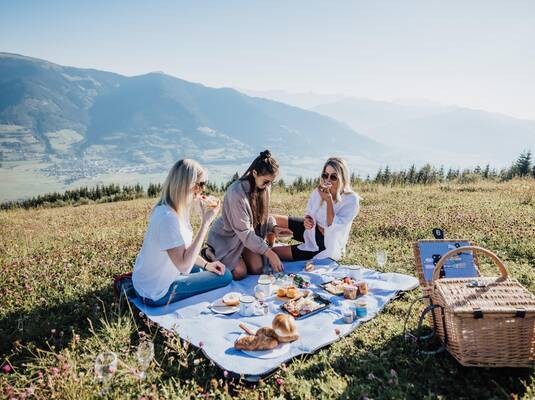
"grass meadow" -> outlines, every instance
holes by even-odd
[[[99,397],[100,385],[93,372],[94,359],[99,352],[113,350],[121,358],[106,398],[203,398],[278,399],[486,399],[535,398],[535,371],[526,369],[500,369],[464,368],[446,353],[432,356],[421,354],[403,339],[403,320],[411,301],[421,295],[420,288],[389,304],[379,316],[336,343],[312,355],[295,359],[255,385],[229,375],[211,364],[196,347],[149,323],[135,310],[115,304],[111,284],[114,276],[131,270],[142,241],[149,213],[156,199],[140,199],[131,201],[70,207],[1,211],[0,219],[0,398],[89,399]],[[362,197],[360,214],[354,223],[343,263],[356,263],[378,269],[374,255],[377,249],[387,249],[389,258],[383,270],[415,275],[412,242],[430,237],[432,227],[442,227],[449,238],[468,238],[497,253],[503,260],[511,275],[535,293],[535,183],[533,179],[496,183],[448,184],[428,186],[390,187],[364,184],[356,189]],[[304,212],[308,193],[293,194],[274,192],[271,208],[273,212],[300,215]],[[156,355],[145,380],[138,380],[135,350],[140,338],[154,339]],[[497,275],[494,265],[483,258],[483,274]],[[418,314],[415,310],[410,319],[411,327],[416,325]]]

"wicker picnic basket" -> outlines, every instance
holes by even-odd
[[[414,243],[413,248],[416,264],[416,269],[421,289],[424,295],[423,299],[426,306],[431,306],[431,295],[433,286],[431,280],[425,277],[424,268],[421,256],[421,246],[438,244],[439,243],[456,247],[463,243],[469,244],[471,246],[478,246],[475,242],[462,239],[424,239]],[[428,313],[427,318],[428,323],[433,326],[439,336],[443,337],[444,334],[443,329],[441,324],[436,324],[435,321],[443,320],[442,309],[438,307],[431,308],[431,313]],[[474,274],[469,277],[476,277],[480,276],[479,260],[476,253],[473,253]],[[438,256],[440,257],[447,253],[446,251]]]
[[[448,351],[464,366],[495,367],[535,367],[535,296],[526,289],[515,279],[510,278],[501,260],[489,250],[475,246],[464,246],[452,250],[443,255],[435,266],[431,283],[430,306],[428,310],[441,311],[435,315],[436,332]],[[499,268],[501,277],[440,278],[440,270],[450,257],[468,251],[489,256]]]

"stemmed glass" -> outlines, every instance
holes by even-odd
[[[384,250],[378,250],[376,253],[376,260],[379,266],[383,268],[387,261],[387,252]]]
[[[96,375],[99,380],[102,384],[102,388],[100,392],[101,396],[102,395],[106,394],[109,390],[108,382],[116,371],[118,359],[116,354],[112,352],[102,352],[96,357],[94,366]]]
[[[140,379],[144,379],[146,375],[146,371],[150,365],[151,362],[154,356],[154,346],[153,342],[149,341],[142,341],[138,346],[136,354],[137,359],[140,365],[140,369],[139,376]]]

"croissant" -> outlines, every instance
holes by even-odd
[[[271,328],[264,327],[257,330],[257,332],[253,335],[248,335],[240,338],[235,341],[234,345],[235,349],[240,350],[270,350],[278,346],[279,343],[275,336],[275,331]]]

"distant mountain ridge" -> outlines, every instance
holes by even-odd
[[[150,165],[167,167],[173,160],[186,156],[209,162],[249,159],[265,147],[284,158],[291,159],[305,156],[322,157],[331,151],[352,153],[374,157],[384,149],[383,145],[355,132],[342,123],[316,113],[269,100],[249,97],[233,89],[215,89],[160,73],[129,77],[102,71],[62,66],[42,60],[0,52],[0,161],[38,160],[60,164],[66,160],[70,163],[83,160],[88,166],[99,162],[110,167],[110,159],[117,165]]]
[[[353,129],[373,139],[400,149],[412,159],[422,158],[434,164],[473,166],[479,163],[488,163],[498,166],[508,165],[525,149],[532,149],[535,153],[535,121],[523,120],[506,115],[452,105],[444,105],[432,102],[414,101],[409,103],[381,101],[336,95],[321,95],[312,93],[308,99],[306,93],[293,94],[281,91],[251,92],[261,97],[266,97],[288,102],[294,105],[310,105],[310,109],[345,123]]]

